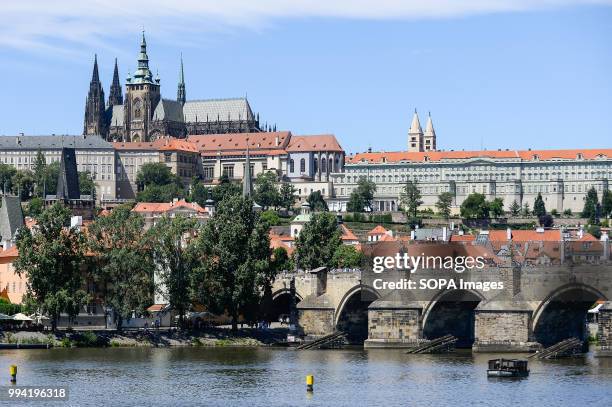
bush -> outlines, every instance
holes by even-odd
[[[22,306],[19,304],[13,304],[5,298],[0,298],[0,313],[2,313],[8,315],[13,315],[22,312]]]

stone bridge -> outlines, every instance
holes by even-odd
[[[277,314],[290,314],[292,301],[291,286],[293,280],[297,306],[298,328],[306,337],[315,338],[340,330],[347,332],[350,342],[363,343],[367,348],[386,347],[411,347],[423,341],[451,333],[459,338],[458,347],[471,347],[475,351],[530,351],[575,335],[586,342],[589,335],[585,323],[587,311],[595,302],[612,300],[612,265],[608,263],[564,266],[520,267],[492,267],[486,270],[449,276],[448,271],[426,270],[411,274],[390,274],[383,281],[398,281],[403,278],[417,283],[422,280],[454,280],[457,286],[422,290],[400,289],[383,289],[377,275],[361,270],[328,270],[324,268],[308,271],[281,274],[273,285],[273,302]],[[602,352],[612,346],[612,303],[608,302],[600,309],[598,334]],[[465,284],[503,282],[503,289],[482,290],[482,285],[461,287],[459,279]]]

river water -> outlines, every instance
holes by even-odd
[[[297,351],[289,349],[259,348],[141,348],[0,350],[0,385],[9,383],[9,365],[18,364],[18,385],[68,386],[69,402],[35,403],[31,405],[114,406],[145,406],[154,405],[177,406],[327,406],[464,406],[612,406],[612,359],[587,356],[559,361],[530,361],[531,374],[528,378],[517,380],[487,379],[486,374],[486,361],[498,355],[462,353],[443,355],[407,355],[399,350],[331,350]],[[315,388],[312,394],[306,393],[305,378],[307,374],[315,375]],[[11,405],[20,406],[28,403],[19,402]]]

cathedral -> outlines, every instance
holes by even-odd
[[[100,135],[108,141],[152,141],[158,138],[168,136],[183,138],[189,135],[208,134],[257,132],[276,129],[266,127],[261,129],[259,122],[259,115],[255,116],[246,98],[187,100],[182,57],[181,60],[176,99],[166,99],[161,96],[159,75],[154,78],[150,69],[145,36],[143,32],[138,59],[138,67],[133,75],[127,74],[124,99],[119,78],[117,59],[115,63],[113,78],[107,103],[105,100],[104,91],[99,77],[97,55],[94,60],[93,72],[85,107],[84,135]]]

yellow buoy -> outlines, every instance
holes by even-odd
[[[15,383],[16,382],[17,370],[17,365],[11,365],[9,371],[10,369],[11,381],[11,382]]]
[[[314,376],[312,375],[307,375],[306,378],[307,391],[313,391],[314,380]]]

